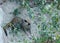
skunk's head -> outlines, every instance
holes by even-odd
[[[29,20],[24,19],[17,17],[12,20],[12,24],[17,28],[18,28],[24,31],[24,32],[28,32],[31,33],[31,24]]]
[[[31,25],[30,21],[26,20],[23,20],[22,22],[22,26],[25,32],[27,32],[31,33]]]

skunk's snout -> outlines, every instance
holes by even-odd
[[[30,25],[30,23],[27,24]]]

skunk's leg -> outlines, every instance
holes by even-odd
[[[7,32],[5,28],[4,31],[6,36],[7,36]]]

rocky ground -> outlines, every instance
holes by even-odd
[[[14,11],[14,9],[19,8],[20,14],[19,15],[17,15],[19,17],[23,19],[28,20],[31,23],[31,35],[29,33],[28,36],[23,31],[18,31],[18,33],[17,34],[10,33],[10,28],[7,31],[8,32],[8,36],[7,37],[4,35],[4,40],[7,41],[7,43],[35,43],[34,40],[31,39],[36,39],[37,37],[40,38],[40,34],[42,34],[42,37],[44,39],[44,37],[47,38],[44,36],[44,34],[48,34],[48,37],[50,37],[51,36],[54,40],[56,40],[56,36],[59,34],[58,31],[57,32],[55,28],[56,28],[56,23],[57,23],[57,25],[59,25],[59,27],[57,27],[58,30],[60,30],[59,28],[60,28],[60,11],[59,10],[55,9],[55,6],[52,6],[52,4],[51,5],[49,5],[48,4],[44,6],[44,9],[42,9],[42,12],[41,9],[40,10],[38,6],[34,6],[34,5],[32,5],[33,2],[30,3],[30,7],[31,7],[30,9],[27,10],[26,8],[20,8],[21,6],[18,4],[14,2],[9,2],[9,1],[4,2],[3,4],[0,5],[0,7],[3,10],[3,14],[1,15],[2,18],[2,15],[3,15],[3,22],[1,26],[3,27],[8,23],[15,17],[12,13]],[[37,41],[39,40],[40,43],[40,39],[37,39]],[[3,2],[3,0],[2,1],[0,1],[0,3]],[[53,31],[56,33],[53,33]],[[50,35],[52,34],[53,36]],[[38,32],[40,32],[39,34]],[[55,27],[52,27],[55,26]],[[35,42],[38,43],[38,42]],[[27,5],[29,7],[29,6]],[[55,22],[57,22],[55,23]],[[41,31],[41,30],[43,30]],[[51,32],[49,33],[49,32]],[[41,6],[40,6],[41,7]],[[42,13],[43,12],[43,13]],[[30,14],[30,15],[29,14]],[[32,17],[33,16],[33,17]],[[43,33],[42,33],[43,32]],[[58,34],[57,34],[58,33]],[[56,34],[57,34],[57,35]],[[44,36],[44,37],[43,37]],[[47,39],[48,40],[48,39]],[[49,43],[49,42],[48,43]],[[50,43],[51,43],[51,42]]]

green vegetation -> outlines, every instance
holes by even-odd
[[[60,43],[60,34],[59,34],[60,33],[60,14],[59,14],[59,11],[60,11],[60,0],[10,0],[10,1],[16,1],[20,5],[20,8],[26,8],[27,9],[28,14],[31,20],[34,20],[37,17],[35,15],[31,8],[37,7],[35,8],[35,11],[39,12],[39,14],[38,14],[37,19],[39,20],[36,23],[37,26],[38,26],[38,30],[40,30],[38,32],[40,36],[40,37],[37,37],[37,39],[36,38],[34,38],[34,35],[32,39],[34,41],[33,43]],[[14,10],[13,14],[17,15],[20,12],[18,12],[18,8]],[[24,43],[29,43],[27,42],[28,40],[24,40]],[[30,3],[30,1],[32,1],[33,2],[32,5],[29,4]],[[32,6],[32,5],[34,5]],[[40,22],[38,23],[38,22]],[[35,22],[35,21],[34,21]]]

